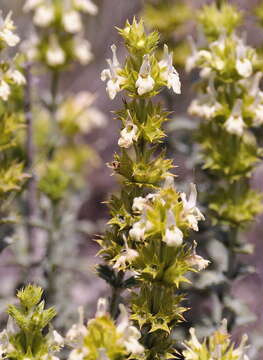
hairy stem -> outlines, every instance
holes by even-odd
[[[51,208],[50,225],[50,229],[48,232],[48,240],[47,244],[46,255],[47,265],[45,275],[46,273],[47,287],[46,291],[47,303],[54,305],[55,296],[56,290],[56,276],[57,268],[54,253],[56,244],[56,240],[55,234],[60,222],[58,214],[58,208],[57,204],[52,203]]]
[[[124,277],[125,273],[122,271],[120,271],[117,276],[116,286],[112,286],[112,292],[110,302],[110,313],[112,318],[115,319],[118,317],[119,307],[120,302],[121,298],[121,294],[123,290],[122,286],[122,281]]]
[[[38,218],[39,212],[38,206],[37,189],[37,183],[36,176],[34,172],[34,167],[36,152],[36,148],[34,143],[33,134],[33,124],[32,105],[31,96],[32,84],[32,80],[31,65],[27,64],[25,69],[26,79],[26,83],[24,105],[25,109],[26,129],[26,151],[27,167],[27,171],[31,176],[28,182],[27,195],[27,211],[28,223],[27,227],[28,241],[28,253],[31,259],[34,259],[38,233],[38,230],[36,226],[34,226],[34,221]]]
[[[50,93],[51,97],[50,110],[51,118],[52,138],[52,150],[50,156],[51,159],[59,143],[59,140],[60,136],[57,121],[58,96],[59,90],[60,74],[58,71],[54,70],[51,72]]]
[[[51,304],[53,303],[54,295],[56,290],[55,287],[55,271],[56,271],[55,267],[53,254],[56,246],[56,240],[55,233],[57,229],[58,223],[58,218],[57,213],[58,209],[56,204],[52,203],[52,212],[51,223],[50,225],[51,229],[48,233],[47,243],[46,250],[46,257],[47,267],[45,272],[45,276],[47,281],[47,292],[46,290],[47,297],[47,301]],[[57,146],[58,136],[58,130],[56,113],[57,113],[59,84],[60,74],[58,71],[52,71],[51,74],[50,92],[51,98],[50,110],[52,126],[53,132],[52,151],[50,155],[50,161],[54,155],[54,152]]]
[[[216,4],[219,10],[220,9],[221,9],[222,6],[224,2],[224,0],[216,0]]]

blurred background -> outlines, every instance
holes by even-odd
[[[114,118],[112,111],[118,109],[121,103],[121,97],[111,101],[106,94],[105,85],[100,79],[100,73],[105,68],[106,58],[111,58],[111,52],[110,47],[113,43],[117,45],[120,59],[124,58],[125,52],[115,27],[123,27],[127,19],[132,20],[134,16],[140,17],[148,1],[134,0],[96,0],[99,11],[96,17],[88,18],[85,23],[87,37],[91,43],[94,60],[87,66],[76,65],[61,78],[60,91],[74,93],[80,91],[88,91],[96,95],[95,105],[105,118],[105,125],[94,129],[85,136],[85,142],[95,151],[86,165],[85,188],[81,193],[81,201],[76,209],[76,216],[81,222],[84,230],[80,236],[71,239],[77,243],[76,256],[80,265],[80,269],[72,269],[71,278],[71,300],[73,309],[80,305],[85,307],[87,316],[93,315],[98,297],[108,296],[109,289],[105,282],[97,277],[94,266],[100,261],[96,255],[99,249],[94,239],[95,235],[103,232],[108,216],[108,210],[104,203],[112,192],[118,191],[119,186],[106,164],[112,160],[113,154],[117,149],[118,133],[118,123]],[[262,299],[263,295],[263,245],[262,236],[263,214],[244,236],[256,247],[253,255],[246,256],[245,261],[256,269],[254,273],[238,280],[234,285],[233,292],[244,300],[256,316],[256,321],[244,327],[246,331],[252,328],[263,329]],[[15,264],[12,248],[7,248],[1,253],[0,262],[1,283],[0,292],[1,312],[5,307],[7,302],[12,298],[19,283],[19,279],[21,268]],[[174,122],[180,122],[187,118],[187,121],[193,121],[186,115],[188,107],[193,96],[192,84],[197,74],[186,74],[179,60],[177,68],[180,74],[182,85],[182,95],[172,99],[165,95],[163,99],[168,109],[174,111]],[[177,140],[182,142],[179,131],[170,122],[169,129],[169,141],[167,140],[170,156],[179,167],[177,171],[181,181],[195,179],[195,170],[186,165],[188,160],[176,145]],[[230,1],[246,12],[246,18],[244,29],[248,34],[248,43],[258,47],[263,46],[263,30],[258,25],[253,14],[253,8],[260,2],[256,0],[241,0],[239,1]],[[5,14],[11,10],[17,25],[17,31],[23,40],[29,36],[28,16],[22,13],[23,0],[1,0],[1,10]],[[189,34],[195,35],[194,19],[188,19],[186,23],[180,27],[180,41],[185,41]],[[263,165],[259,165],[253,177],[253,186],[263,191]],[[41,72],[37,78],[37,88],[42,92],[48,85],[48,74]],[[199,6],[210,2],[198,0],[189,1],[185,0],[192,10],[192,15]],[[170,36],[176,40],[179,35],[174,32]],[[38,281],[36,273],[32,281]],[[69,259],[65,257],[63,262],[67,263]]]

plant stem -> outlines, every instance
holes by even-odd
[[[56,204],[52,203],[51,207],[52,209],[52,214],[50,228],[52,228],[48,232],[47,244],[46,251],[46,258],[47,266],[45,274],[47,282],[47,287],[46,291],[47,297],[47,301],[51,304],[53,304],[54,294],[56,290],[55,287],[55,265],[53,262],[53,253],[55,249],[57,239],[54,235],[57,229],[58,221],[58,217],[57,213],[58,209]],[[57,117],[56,117],[58,102],[57,100],[58,96],[59,85],[60,73],[54,70],[51,74],[50,93],[51,97],[50,112],[53,132],[52,151],[49,158],[51,160],[54,155],[54,152],[57,146],[59,133],[58,135]]]
[[[112,318],[115,319],[118,317],[118,314],[121,294],[123,290],[122,286],[121,286],[124,275],[125,275],[123,271],[119,271],[121,272],[118,272],[116,284],[115,286],[112,286],[112,293],[110,301],[110,313]]]
[[[36,148],[34,143],[33,132],[34,131],[33,126],[32,103],[31,99],[32,81],[31,65],[27,64],[25,70],[26,80],[25,97],[24,102],[26,125],[26,149],[27,167],[27,171],[31,176],[28,182],[27,201],[27,211],[28,223],[27,227],[28,239],[28,251],[30,259],[34,259],[38,234],[38,230],[36,226],[33,225],[39,214],[38,208],[37,189],[37,183],[36,176],[34,172],[34,167],[36,152]]]
[[[56,270],[57,272],[56,265],[54,259],[54,253],[56,242],[56,237],[53,235],[57,232],[56,231],[59,226],[58,205],[53,203],[52,202],[51,209],[50,225],[50,229],[48,232],[48,237],[46,253],[47,266],[46,271],[47,288],[46,291],[47,302],[50,304],[54,305],[54,301],[56,289],[55,283],[56,277]]]
[[[216,0],[216,7],[217,5],[218,9],[222,9],[221,8],[224,2],[224,0]]]
[[[60,137],[57,121],[57,117],[58,99],[59,83],[60,79],[60,75],[59,71],[53,70],[52,70],[51,74],[50,93],[51,97],[50,110],[51,118],[52,138],[52,145],[53,149],[51,153],[50,158],[52,158],[54,152],[59,142],[58,140]]]

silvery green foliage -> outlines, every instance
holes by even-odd
[[[251,272],[252,268],[247,266],[239,259],[238,254],[251,254],[253,249],[241,233],[255,218],[262,210],[262,195],[250,188],[249,179],[261,157],[262,151],[258,146],[257,129],[262,126],[261,115],[261,101],[262,93],[259,87],[261,74],[258,70],[258,59],[255,49],[247,45],[245,37],[241,37],[236,30],[241,21],[241,15],[235,7],[224,2],[218,7],[214,4],[203,7],[198,14],[198,18],[202,33],[203,42],[196,45],[192,43],[193,52],[186,65],[188,71],[198,67],[200,71],[200,79],[197,89],[197,97],[192,102],[189,108],[189,113],[200,119],[197,139],[201,149],[203,170],[207,176],[204,180],[204,185],[207,195],[202,199],[210,211],[214,223],[206,225],[202,231],[204,238],[208,240],[206,246],[206,251],[213,265],[199,276],[195,283],[196,293],[205,294],[211,297],[213,308],[212,313],[204,317],[202,325],[197,318],[199,334],[207,335],[224,317],[228,318],[229,329],[253,321],[255,318],[241,299],[234,298],[230,295],[231,283],[240,277]]]

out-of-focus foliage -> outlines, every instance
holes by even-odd
[[[54,0],[48,2],[44,1],[37,1],[27,0],[24,5],[24,11],[31,13],[36,32],[31,34],[29,38],[23,43],[23,48],[30,60],[40,62],[55,70],[56,69],[67,67],[74,61],[79,61],[82,65],[86,65],[92,60],[91,45],[84,37],[84,25],[82,19],[82,14],[96,15],[98,11],[97,6],[91,1],[80,1],[72,0],[63,2]]]
[[[24,164],[15,151],[17,147],[18,143],[19,134],[24,125],[20,111],[23,104],[21,101],[21,89],[25,83],[25,79],[20,69],[20,62],[18,54],[14,54],[10,55],[11,49],[17,45],[20,39],[15,32],[15,26],[12,20],[10,12],[5,18],[1,12],[0,17],[1,28],[0,29],[0,68],[1,72],[0,91],[0,225],[16,221],[16,214],[10,206],[15,195],[20,192],[25,181],[28,176],[25,172],[24,168]],[[8,242],[5,241],[5,227],[1,227],[1,249],[3,249]]]
[[[142,15],[145,21],[147,27],[153,30],[158,30],[160,33],[160,45],[166,44],[173,49],[173,62],[178,66],[184,66],[186,58],[189,54],[189,46],[187,40],[186,41],[187,26],[189,22],[193,17],[191,9],[184,1],[168,0],[162,0],[154,1],[148,0],[145,4]],[[156,53],[161,57],[161,51]]]
[[[192,55],[187,59],[186,68],[189,72],[196,67],[200,72],[200,78],[195,88],[198,94],[189,107],[189,113],[201,120],[198,126],[196,139],[200,146],[201,161],[197,159],[197,164],[202,165],[201,175],[205,192],[202,200],[207,209],[212,221],[205,226],[201,235],[204,240],[203,252],[208,254],[212,264],[209,269],[196,278],[192,302],[201,294],[206,294],[212,302],[212,311],[207,315],[203,315],[200,322],[200,313],[191,323],[195,326],[199,336],[209,335],[224,317],[228,317],[228,325],[230,330],[241,324],[245,324],[255,320],[255,317],[241,299],[235,296],[231,291],[231,283],[243,276],[249,274],[252,270],[239,258],[238,254],[251,254],[253,248],[241,234],[262,210],[262,194],[252,189],[249,180],[262,156],[262,150],[259,145],[259,130],[262,125],[262,98],[260,84],[261,74],[258,70],[258,57],[255,49],[247,45],[245,37],[241,37],[236,28],[241,24],[242,16],[237,8],[224,1],[219,5],[213,4],[204,6],[198,13],[198,20],[203,33],[200,40],[196,45],[192,43]]]

